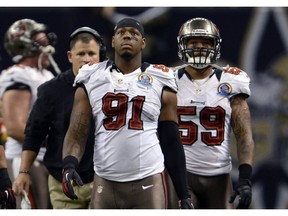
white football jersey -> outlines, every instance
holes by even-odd
[[[172,70],[162,65],[150,65],[142,71],[140,67],[133,72],[124,75],[106,61],[101,63],[89,66],[85,65],[79,70],[79,74],[76,76],[74,84],[79,83],[83,83],[87,90],[95,122],[94,168],[97,175],[106,179],[121,182],[134,181],[164,171],[164,159],[157,135],[157,129],[161,106],[161,98],[163,87],[168,86],[177,93],[177,88],[175,78]]]
[[[37,88],[43,83],[53,78],[54,76],[51,71],[45,70],[40,71],[34,68],[28,66],[20,65],[13,65],[7,69],[2,71],[0,78],[0,97],[2,101],[3,95],[8,87],[15,83],[22,83],[30,87],[32,97],[30,105],[30,112],[37,97]],[[5,153],[7,159],[12,159],[16,157],[21,157],[22,148],[22,144],[16,140],[8,136],[5,146]],[[46,150],[45,148],[41,148],[37,157],[38,160],[42,160]]]
[[[231,111],[230,99],[237,94],[244,94],[250,97],[250,87],[249,89],[250,79],[247,73],[237,68],[228,68],[224,73],[224,67],[222,71],[214,71],[212,75],[206,79],[200,80],[191,80],[190,76],[182,70],[175,71],[176,81],[178,86],[177,101],[177,109],[180,135],[184,148],[186,157],[187,171],[201,175],[210,176],[222,174],[231,172],[232,167],[230,151]]]

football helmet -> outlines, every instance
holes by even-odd
[[[207,19],[203,18],[194,18],[187,21],[182,25],[180,29],[177,37],[178,47],[178,57],[184,62],[194,68],[198,69],[202,69],[216,63],[216,62],[220,57],[221,39],[219,31],[215,24],[211,21]],[[187,48],[187,41],[191,38],[200,38],[207,39],[211,40],[213,44],[212,48],[208,48],[204,47],[199,48],[195,47],[191,48]]]
[[[43,52],[43,47],[32,39],[35,34],[41,32],[46,32],[47,28],[46,24],[39,23],[31,19],[21,19],[13,23],[6,32],[4,40],[4,46],[7,52],[12,58],[13,62],[19,62],[23,57],[30,56]],[[48,33],[47,36],[51,45],[56,41],[57,36],[53,33]],[[49,51],[53,53],[55,52],[54,48],[49,44]]]

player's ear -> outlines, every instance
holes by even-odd
[[[146,47],[146,38],[142,38],[142,48],[141,46],[142,50]]]
[[[69,62],[72,63],[72,55],[71,51],[67,51],[67,57]]]
[[[113,35],[111,44],[112,48],[116,47],[114,45],[114,37]]]

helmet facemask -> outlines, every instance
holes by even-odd
[[[178,56],[180,60],[194,68],[198,69],[202,69],[216,63],[216,62],[220,57],[220,47],[221,39],[217,27],[210,21],[206,19],[202,18],[197,18],[190,20],[183,24],[180,30],[177,38],[178,46]],[[191,38],[198,39],[196,38],[202,39],[206,39],[212,41],[212,48],[204,47],[198,47],[188,48],[187,43]]]

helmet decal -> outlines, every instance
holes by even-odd
[[[15,32],[11,32],[11,34],[9,36],[11,41],[14,41],[15,39],[20,37],[25,34],[26,29],[27,29],[25,24],[21,24],[21,25],[18,26],[20,27],[15,28]]]

